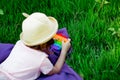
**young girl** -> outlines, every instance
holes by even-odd
[[[56,33],[58,29],[58,24],[56,19],[52,17],[47,17],[45,14],[41,13],[34,13],[30,15],[23,21],[22,26],[22,32],[20,35],[20,40],[18,40],[11,52],[7,59],[3,62],[0,65],[0,80],[33,80],[37,79],[40,75],[42,73],[46,75],[50,75],[54,74],[59,73],[64,63],[66,56],[67,52],[69,49],[71,45],[70,43],[70,39],[69,38],[67,42],[62,41],[62,48],[61,53],[55,65],[52,64],[48,58],[48,54],[52,54],[54,53],[49,51],[50,46],[53,42],[53,37]]]

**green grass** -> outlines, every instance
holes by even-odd
[[[101,4],[103,3],[97,3],[93,0],[0,0],[0,9],[2,9],[4,13],[4,15],[0,15],[0,42],[5,43],[14,43],[19,39],[19,35],[21,31],[21,26],[22,22],[25,18],[21,15],[22,11],[30,14],[34,12],[42,12],[49,16],[53,16],[54,17],[58,20],[60,28],[65,27],[66,27],[69,33],[72,40],[72,44],[73,50],[70,56],[71,57],[67,59],[67,63],[81,76],[86,80],[120,80],[120,39],[116,35],[112,36],[112,33],[107,29],[111,27],[112,27],[116,29],[117,30],[120,26],[120,0],[107,0],[111,3],[103,5]]]

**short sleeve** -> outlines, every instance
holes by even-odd
[[[40,67],[40,71],[44,74],[48,74],[53,68],[53,65],[48,58],[45,58],[42,63]]]

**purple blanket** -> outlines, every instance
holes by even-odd
[[[47,76],[42,74],[38,79],[35,80],[82,80],[82,78],[71,68],[65,63],[64,64],[60,73],[59,74],[55,74],[51,76]],[[5,43],[7,44],[0,43],[0,63],[2,63],[9,55],[9,54],[14,46],[13,44],[9,44]],[[58,58],[60,52],[55,52],[55,54],[53,54],[49,55],[49,58],[53,64],[55,64]],[[67,28],[63,28],[61,29],[57,32],[61,32],[68,36],[66,29]],[[70,49],[68,53],[70,53],[71,49]]]

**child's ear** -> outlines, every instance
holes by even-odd
[[[29,18],[29,14],[23,12],[22,15],[27,18],[28,16]]]

